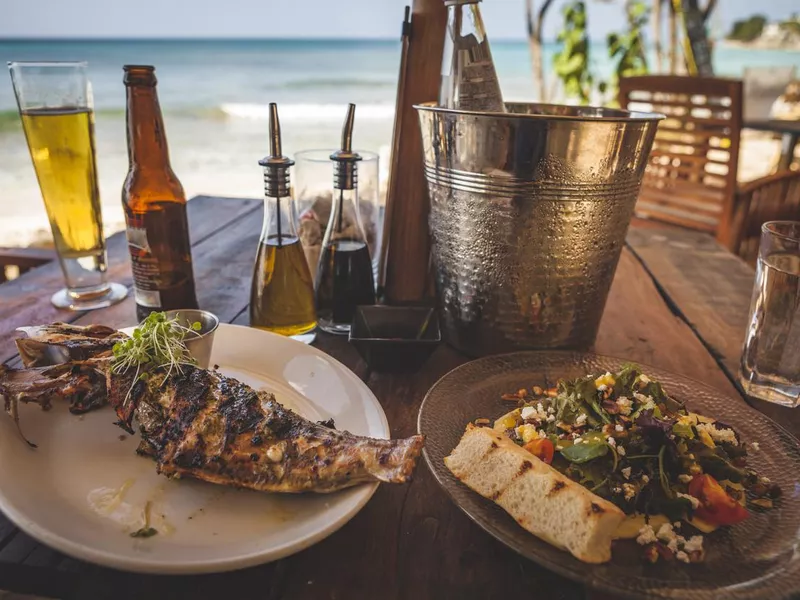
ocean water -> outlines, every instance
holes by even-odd
[[[278,102],[286,154],[310,148],[332,148],[338,144],[347,102],[357,103],[354,142],[356,148],[380,152],[385,173],[391,137],[400,49],[400,41],[264,40],[116,41],[0,41],[0,60],[88,60],[96,112],[97,159],[104,216],[109,232],[121,225],[120,190],[127,168],[124,119],[125,97],[121,68],[123,64],[154,64],[173,166],[190,197],[200,193],[229,196],[257,197],[262,194],[262,175],[257,162],[268,150],[267,103]],[[16,109],[10,77],[0,75],[0,246],[24,243],[38,231],[47,230],[47,222]],[[527,42],[493,42],[494,56],[506,100],[535,101]],[[781,64],[800,64],[800,52],[769,51],[720,48],[715,52],[715,69],[721,75],[740,76],[745,66],[771,66]],[[594,68],[603,77],[612,70],[602,45],[593,46]],[[554,45],[545,46],[545,66],[550,66]]]

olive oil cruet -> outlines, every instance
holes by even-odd
[[[271,103],[269,123],[270,131],[270,155],[259,161],[264,171],[265,199],[265,215],[253,274],[250,303],[250,325],[309,343],[314,339],[314,331],[317,323],[312,279],[296,228],[297,216],[296,206],[289,183],[289,169],[295,162],[282,154],[280,125],[276,103]]]
[[[316,298],[320,327],[327,332],[337,334],[349,334],[356,306],[375,304],[375,289],[372,263],[358,204],[357,165],[362,156],[352,150],[352,136],[355,112],[355,105],[350,103],[343,130],[341,149],[330,156],[333,166],[333,192],[331,213],[322,244],[316,279]]]

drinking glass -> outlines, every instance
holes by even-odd
[[[331,210],[333,193],[333,163],[329,157],[337,150],[306,150],[295,153],[294,160],[293,186],[299,215],[299,233],[305,255],[313,278],[315,278],[323,239]],[[383,208],[380,203],[382,196],[380,188],[379,155],[373,152],[362,150],[355,150],[363,159],[358,162],[357,177],[359,206],[367,243],[373,264],[373,271],[376,272],[380,253],[383,218]]]
[[[123,299],[128,294],[125,286],[107,281],[106,251],[95,160],[94,121],[91,92],[86,62],[9,62],[8,66],[27,142],[51,227],[60,264],[66,280],[66,287],[53,295],[51,301],[55,306],[72,310],[86,310],[106,307]]]
[[[748,395],[767,401],[791,407],[800,405],[800,222],[784,221],[771,221],[763,224],[754,289],[751,302],[750,315],[742,356],[739,377],[741,385]]]

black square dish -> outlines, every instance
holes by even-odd
[[[438,317],[434,309],[426,307],[393,307],[392,306],[357,306],[350,332],[349,339],[356,348],[369,366],[376,371],[412,371],[421,367],[430,356],[441,340],[441,336]]]

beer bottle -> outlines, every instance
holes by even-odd
[[[127,65],[123,67],[127,98],[126,116],[129,170],[123,186],[122,199],[126,219],[128,243],[131,257],[138,320],[142,320],[153,311],[198,308],[194,283],[185,198],[183,187],[170,166],[166,137],[156,90],[157,81],[152,66]]]

